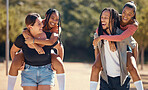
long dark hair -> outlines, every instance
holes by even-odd
[[[107,31],[102,28],[101,17],[103,12],[107,10],[108,11],[110,12],[109,23],[109,28],[111,35],[115,35],[116,34],[117,26],[119,29],[120,25],[119,14],[115,9],[111,8],[107,8],[103,9],[100,15],[100,20],[98,28],[98,36],[103,35],[103,32],[107,33],[105,32]],[[104,42],[105,41],[101,40],[103,46],[104,43]],[[113,28],[110,28],[110,24],[112,27]]]
[[[50,30],[49,27],[48,23],[51,15],[53,13],[58,13],[59,15],[58,27],[58,31],[59,31],[59,27],[61,27],[61,20],[59,11],[55,10],[57,9],[50,9],[52,8],[48,9],[45,15],[46,17],[45,22],[43,28],[44,30],[45,28],[45,27],[49,30]]]

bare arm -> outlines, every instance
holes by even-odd
[[[99,78],[99,74],[102,69],[101,59],[99,49],[97,47],[95,50],[95,61],[92,67],[91,75],[90,80],[91,81],[93,81],[98,82]]]
[[[97,33],[97,29],[96,28],[96,33],[94,33],[94,38],[93,43],[95,56],[95,61],[97,57],[97,56],[99,52],[98,45],[99,40],[100,42],[100,38],[99,38]]]
[[[28,44],[33,44],[33,43],[45,45],[52,45],[58,40],[58,36],[60,36],[56,33],[52,33],[51,37],[49,38],[51,39],[34,39],[36,38],[32,39],[34,38],[28,38],[24,40],[26,40],[25,43]]]
[[[110,35],[112,36],[106,35],[102,35],[100,36],[101,40],[104,39],[104,40],[113,41],[121,41],[129,37],[130,36],[132,36],[135,32],[137,30],[138,26],[134,25],[128,25],[128,27],[122,34],[118,35]]]
[[[34,43],[46,45],[53,45],[58,39],[58,37],[59,35],[55,33],[52,33],[51,38],[49,39],[34,39]]]
[[[95,55],[95,59],[96,59],[98,54],[99,54],[99,49],[96,47],[94,50]]]
[[[38,44],[32,43],[32,44],[37,52],[39,53],[37,54],[45,54],[44,49],[43,51],[42,46],[41,48]],[[28,31],[27,29],[23,31],[23,35],[25,39],[30,39],[28,38],[33,39],[33,36],[30,34],[29,29]]]
[[[23,34],[23,35],[25,39],[29,38],[33,38],[33,36],[31,35],[29,30],[27,29],[25,29],[22,34]]]
[[[13,43],[13,45],[10,50],[11,59],[13,60],[15,56],[20,49],[21,48],[16,47]]]

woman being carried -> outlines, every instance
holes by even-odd
[[[25,65],[24,72],[23,70],[21,75],[22,79],[22,84],[21,84],[24,90],[30,90],[28,89],[35,90],[41,90],[46,89],[51,90],[51,89],[54,84],[54,73],[51,68],[51,53],[50,55],[51,48],[54,46],[47,46],[40,44],[40,48],[41,46],[45,52],[45,54],[38,54],[34,48],[34,45],[29,44],[25,44],[25,39],[23,35],[22,34],[18,36],[14,43],[12,47],[12,49],[16,51],[16,52],[22,49],[24,55],[25,61],[24,59]],[[34,38],[39,38],[44,39],[49,38],[46,33],[43,32],[42,29],[43,26],[40,15],[36,13],[30,13],[32,14],[28,14],[25,20],[26,25],[31,34]],[[12,59],[15,57],[15,53],[11,53]]]
[[[64,66],[62,60],[63,62],[64,50],[62,44],[63,43],[56,42],[58,38],[59,34],[59,30],[60,26],[59,27],[60,19],[59,21],[60,17],[59,15],[60,15],[58,11],[54,9],[49,9],[46,13],[46,20],[45,18],[46,23],[44,23],[44,27],[44,29],[43,27],[44,32],[46,32],[48,37],[50,37],[49,39],[32,38],[30,32],[31,31],[25,30],[23,31],[23,35],[26,41],[24,41],[28,44],[32,44],[30,43],[32,39],[33,39],[34,43],[31,45],[34,45],[35,49],[38,53],[39,54],[45,54],[44,50],[37,44],[35,44],[35,40],[36,41],[40,43],[38,44],[51,45],[58,43],[57,46],[59,47],[53,47],[57,49],[57,54],[52,53],[51,56],[52,67],[56,70],[58,83],[59,83],[59,88],[60,90],[64,90],[65,88],[65,81]],[[9,73],[8,80],[8,87],[9,89],[7,90],[13,90],[14,84],[15,84],[16,76],[18,75],[18,71],[23,63],[24,60],[23,53],[19,53],[19,54],[15,56],[12,63],[11,66]],[[11,52],[15,54],[12,57],[15,55],[16,51],[12,49],[11,48]],[[56,25],[50,25],[50,24],[51,24],[53,23]],[[45,27],[46,27],[50,28],[50,30],[46,28]],[[51,26],[49,27],[50,26],[48,26],[49,25]]]
[[[121,40],[125,39],[134,34],[134,33],[137,29],[138,25],[137,27],[136,14],[136,7],[133,2],[129,2],[127,3],[126,3],[123,9],[122,16],[120,22],[120,28],[124,30],[125,30],[122,34],[118,35],[113,35],[111,32],[111,35],[101,35],[95,39],[94,38],[93,44],[95,45],[100,41],[103,39],[106,40],[111,41],[110,46],[111,51],[113,51],[113,53],[116,49],[116,44],[112,43],[114,41],[123,41]],[[129,68],[127,68],[131,75],[135,85],[138,90],[141,90],[143,87],[141,79],[136,66],[135,58],[137,58],[137,47],[133,48],[135,49],[131,49],[133,50],[132,54],[131,52],[127,52],[127,67]],[[96,67],[94,66],[98,66],[98,65],[96,62],[93,66]],[[102,26],[105,26],[106,24],[102,22]],[[92,74],[94,70],[92,68]],[[91,78],[91,82],[92,81],[94,80]],[[98,56],[96,55],[95,55],[96,57]],[[92,76],[90,76],[93,77],[93,73]],[[129,50],[129,45],[128,48]],[[97,30],[98,32],[98,29]]]

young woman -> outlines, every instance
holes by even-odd
[[[120,18],[120,27],[124,32],[122,34],[118,35],[101,35],[93,41],[95,42],[93,43],[97,43],[99,41],[105,39],[103,40],[114,41],[118,42],[123,40],[129,37],[130,36],[132,36],[138,28],[138,23],[136,19],[136,6],[132,0],[131,2],[127,2],[124,6],[123,8],[122,15]],[[135,50],[135,52],[133,52],[135,59],[136,61],[137,57],[137,52],[139,52]],[[130,48],[128,47],[127,49],[129,50]],[[137,46],[138,48],[138,45]]]
[[[104,40],[115,41],[121,41],[126,38],[133,35],[137,29],[138,28],[138,24],[136,18],[136,7],[134,3],[132,2],[127,2],[124,6],[123,8],[122,15],[120,19],[120,28],[124,30],[124,32],[120,35],[110,35],[112,36],[106,35],[102,35],[99,37],[98,38],[99,40],[106,39]]]
[[[138,23],[136,19],[136,7],[134,3],[135,2],[128,2],[124,5],[123,9],[122,14],[120,21],[120,27],[124,32],[122,34],[118,35],[102,35],[96,39],[96,41],[99,40],[97,41],[104,39],[104,40],[113,41],[118,41],[118,42],[123,40],[134,34],[138,27]],[[138,80],[142,80],[140,78],[140,76],[137,69],[136,64],[137,55],[138,49],[137,50],[138,44],[136,48],[133,49],[136,49],[131,51],[133,51],[132,53],[128,52],[127,52],[128,58],[128,60],[129,58],[133,59],[131,61],[129,59],[128,61],[127,65],[134,82],[139,81],[141,84],[142,82]],[[129,52],[130,47],[128,45],[128,50]],[[133,55],[136,58],[132,58]]]
[[[53,51],[52,49],[51,54],[51,60],[53,69],[57,71],[55,72],[58,74],[56,74],[59,86],[59,90],[65,90],[65,73],[64,66],[62,60],[63,62],[64,51],[62,43],[60,40],[61,28],[60,13],[55,9],[50,9],[46,12],[45,16],[47,17],[43,20],[44,27],[43,25],[43,31],[47,33],[52,33],[51,38],[49,39],[38,39],[28,38],[26,37],[25,42],[27,44],[35,43],[36,44],[41,44],[43,43],[45,45],[51,45],[51,44],[53,45],[59,42],[61,44],[57,44],[60,46],[58,48],[54,48],[57,50],[57,56]],[[23,31],[23,35],[25,36],[28,36],[29,37],[31,36],[27,30],[26,29],[24,33]]]
[[[25,64],[25,68],[21,75],[22,77],[22,84],[21,84],[24,90],[51,90],[51,89],[54,84],[54,73],[51,68],[51,58],[50,60],[51,54],[50,55],[51,48],[54,46],[47,46],[40,44],[40,48],[41,46],[45,52],[45,54],[39,54],[35,51],[34,46],[34,45],[29,44],[25,44],[25,39],[22,34],[18,36],[14,43],[12,47],[13,50],[17,52],[18,51],[21,49],[22,49],[24,55],[25,61],[24,59]],[[31,34],[34,38],[38,38],[43,39],[50,38],[50,36],[43,32],[42,29],[43,25],[40,17],[39,14],[33,13],[29,14],[28,14],[25,20],[26,25]],[[15,53],[11,53],[11,55],[16,55],[15,54]],[[13,59],[14,56],[11,58]]]
[[[101,35],[93,41],[93,43],[94,45],[98,43],[98,41],[102,40],[103,39],[110,41],[121,41],[126,38],[134,34],[134,33],[137,29],[138,25],[137,27],[136,14],[136,7],[133,2],[129,2],[127,3],[126,3],[123,9],[122,16],[120,22],[120,28],[123,30],[125,30],[122,34],[118,35]],[[142,82],[140,78],[140,76],[137,69],[135,60],[137,54],[137,50],[136,49],[138,48],[134,48],[133,51],[134,55],[132,53],[128,52],[127,55],[127,64],[128,70],[130,73],[133,79],[135,85],[138,90],[139,90],[143,89]],[[117,50],[116,49],[116,45],[111,43],[110,44],[110,49],[113,51]],[[96,67],[94,66],[98,67],[99,66],[100,68],[100,65],[95,65],[95,64],[92,66]],[[102,23],[103,27],[104,26],[108,23]],[[135,58],[133,57],[134,56],[135,56]]]
[[[61,61],[63,61],[64,51],[62,44],[63,43],[56,42],[59,37],[58,37],[60,32],[61,32],[59,28],[61,28],[59,24],[60,22],[60,18],[59,14],[60,15],[58,11],[54,9],[49,9],[46,13],[46,19],[43,21],[44,23],[43,31],[50,35],[51,37],[48,39],[41,39],[33,38],[31,34],[30,35],[30,31],[26,30],[23,31],[23,35],[26,41],[25,42],[26,44],[30,44],[34,45],[35,49],[38,53],[39,54],[45,54],[44,50],[43,49],[42,47],[35,43],[38,42],[39,42],[39,44],[49,45],[53,45],[54,43],[54,45],[58,43],[58,47],[53,47],[57,49],[57,54],[53,53],[51,55],[52,68],[54,68],[56,70],[58,83],[59,83],[59,89],[64,90],[65,88],[65,78],[63,62]],[[19,53],[19,54],[15,56],[13,61],[9,72],[8,83],[8,88],[13,88],[15,83],[16,77],[18,75],[18,71],[20,68],[24,60],[23,59],[23,53]],[[13,50],[10,51],[14,52]],[[47,26],[48,28],[48,29],[46,28]],[[33,40],[33,44],[32,42]]]

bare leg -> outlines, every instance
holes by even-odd
[[[13,89],[15,85],[16,79],[17,79],[18,71],[24,62],[24,56],[22,52],[21,52],[15,56],[13,61],[12,62],[9,72],[8,79],[8,90],[13,90]]]
[[[57,74],[64,73],[65,73],[64,66],[63,62],[59,56],[54,54],[51,54],[51,59],[52,65],[54,69],[54,71],[55,69]]]
[[[53,86],[47,85],[39,85],[37,90],[53,90]]]
[[[57,76],[56,74],[57,78],[59,87],[59,90],[65,90],[65,73],[64,66],[63,62],[59,56],[54,54],[51,54],[51,59],[52,65],[54,69],[55,71],[56,69],[56,72]]]
[[[21,52],[19,53],[15,56],[13,60],[9,71],[9,75],[13,76],[17,76],[18,75],[18,71],[23,64],[24,62],[24,54]]]
[[[132,57],[132,53],[128,52],[127,55],[127,67],[129,68],[127,68],[130,73],[132,77],[134,83],[135,82],[141,80],[140,75],[137,68],[136,64],[136,60],[135,59],[133,55]]]
[[[23,90],[38,90],[36,86],[23,86]]]
[[[137,90],[144,90],[143,87],[142,81],[141,80],[140,75],[137,68],[136,64],[136,60],[135,59],[133,55],[132,57],[132,53],[128,52],[127,55],[127,67],[129,68],[127,68],[131,75],[133,80],[134,84],[135,85]]]

